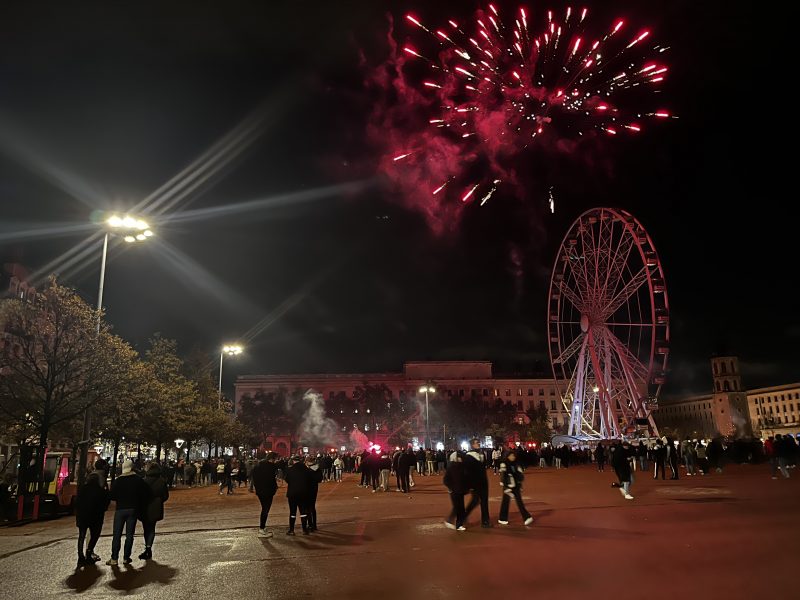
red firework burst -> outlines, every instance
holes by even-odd
[[[405,21],[415,32],[422,32],[427,38],[403,46],[395,64],[403,85],[393,82],[391,87],[419,110],[430,110],[426,131],[405,130],[405,136],[390,137],[388,142],[398,149],[384,163],[386,170],[408,178],[397,167],[409,163],[425,170],[415,178],[433,196],[440,198],[454,188],[453,194],[463,202],[486,203],[502,181],[514,180],[514,173],[525,166],[520,159],[527,149],[565,150],[589,136],[639,134],[648,120],[670,118],[670,113],[663,109],[642,109],[643,100],[659,90],[668,68],[661,59],[668,48],[650,43],[650,31],[645,29],[626,34],[626,22],[619,19],[595,38],[587,26],[587,8],[575,11],[568,7],[562,18],[547,10],[535,18],[523,7],[505,19],[493,3],[479,12],[470,28],[450,19],[442,28],[427,27],[416,15],[406,14]],[[423,65],[427,74],[416,77],[410,74],[415,69],[409,60]],[[415,93],[410,93],[406,78],[412,82]],[[390,119],[383,118],[384,128]]]

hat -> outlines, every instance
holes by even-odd
[[[122,475],[129,475],[132,473],[133,469],[133,463],[130,459],[126,459],[123,463],[122,468]]]

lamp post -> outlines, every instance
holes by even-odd
[[[433,384],[429,382],[419,388],[420,392],[425,394],[425,447],[430,449],[429,426],[429,393],[435,393],[435,388]]]
[[[226,354],[229,356],[237,356],[243,352],[242,346],[234,344],[229,345],[224,345],[220,353],[219,381],[218,394],[218,408],[221,408],[222,387],[223,359]]]
[[[180,450],[181,449],[183,444],[184,444],[184,440],[180,438],[178,438],[174,440],[177,449],[176,452],[176,463],[179,458]]]
[[[98,293],[96,329],[96,333],[99,337],[102,316],[104,284],[109,236],[115,234],[122,235],[125,243],[133,243],[145,241],[154,235],[147,222],[141,219],[128,215],[121,216],[117,214],[112,214],[104,222],[106,229],[103,241],[100,277]],[[91,407],[87,407],[84,413],[84,420],[78,474],[78,484],[82,483],[85,477],[88,458],[88,447],[91,430]]]

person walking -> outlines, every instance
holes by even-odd
[[[447,466],[443,480],[444,485],[448,488],[452,506],[451,513],[444,522],[446,527],[460,531],[465,531],[464,523],[465,517],[465,512],[464,497],[469,488],[467,480],[467,474],[464,467],[464,452],[456,452],[454,459]]]
[[[99,469],[89,475],[83,485],[79,488],[75,506],[76,522],[79,531],[78,540],[78,558],[77,563],[78,567],[96,563],[101,558],[93,552],[101,534],[105,513],[110,503],[110,494],[101,481],[103,470]],[[90,536],[84,553],[84,543],[88,531]]]
[[[275,454],[271,452],[254,466],[251,472],[251,482],[254,487],[256,495],[261,505],[261,509],[259,523],[259,536],[268,538],[273,536],[273,532],[265,530],[268,517],[277,488],[277,466],[275,463]]]
[[[626,439],[625,441],[618,443],[614,446],[611,458],[613,467],[619,481],[620,487],[620,492],[626,500],[631,500],[634,498],[630,493],[630,489],[632,478],[630,458],[632,454],[629,443]]]
[[[392,460],[388,451],[383,451],[379,459],[380,479],[380,489],[385,492],[389,492],[390,490],[389,477],[392,465]]]
[[[169,498],[169,490],[163,477],[161,467],[155,462],[148,466],[144,480],[150,491],[150,498],[142,514],[142,521],[145,545],[145,549],[139,556],[139,560],[148,560],[152,558],[152,547],[154,542],[156,523],[164,518],[164,510],[163,505]]]
[[[500,448],[495,448],[492,452],[492,464],[494,475],[498,474],[499,468],[500,463],[502,458],[502,452]]]
[[[124,527],[126,537],[124,546],[123,563],[128,564],[132,562],[131,556],[137,519],[149,499],[150,489],[143,479],[133,472],[133,463],[129,458],[123,462],[120,476],[116,478],[111,487],[110,497],[116,504],[114,518],[111,557],[106,564],[115,567],[118,563],[122,532]]]
[[[406,451],[401,453],[398,458],[398,474],[400,490],[404,493],[409,493],[410,489],[410,472],[415,460],[413,451],[410,447],[406,449]]]
[[[499,517],[498,522],[501,525],[509,525],[508,516],[510,500],[513,497],[516,501],[520,513],[526,526],[532,525],[534,519],[524,505],[521,493],[524,476],[520,467],[517,463],[516,451],[512,449],[508,453],[505,459],[500,461],[499,471],[503,492]]]
[[[464,465],[467,476],[468,485],[472,491],[472,497],[465,511],[465,520],[474,508],[480,504],[481,516],[481,526],[485,528],[491,528],[491,524],[488,507],[488,480],[484,460],[484,454],[481,450],[480,445],[480,441],[476,438],[471,439],[471,449],[466,455],[464,461]]]
[[[295,455],[290,461],[290,465],[285,474],[285,479],[287,486],[287,493],[286,495],[289,506],[289,528],[285,535],[294,536],[295,532],[296,515],[299,511],[303,533],[305,536],[310,533],[308,527],[308,503],[311,484],[311,475],[302,458]]]

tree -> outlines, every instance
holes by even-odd
[[[183,437],[190,443],[198,434],[200,422],[195,411],[198,395],[196,385],[183,375],[183,362],[177,354],[177,344],[175,340],[163,338],[157,333],[150,341],[150,347],[146,353],[146,360],[153,374],[151,387],[148,391],[149,398],[141,413],[142,421],[142,436],[156,443],[158,459],[162,445],[168,448],[177,436]]]
[[[0,354],[0,411],[18,427],[36,430],[38,450],[37,465],[41,466],[51,430],[74,420],[93,404],[104,404],[113,400],[127,376],[128,359],[136,353],[122,340],[111,334],[108,325],[101,320],[98,333],[98,314],[70,289],[59,285],[52,278],[33,303],[11,298],[4,300],[0,309],[0,323],[9,336],[6,351]],[[43,479],[39,468],[37,491]]]
[[[552,432],[550,425],[550,420],[549,411],[543,406],[529,407],[525,414],[529,420],[524,429],[524,433],[528,440],[532,440],[540,443],[551,440]]]
[[[387,440],[389,445],[399,447],[404,450],[408,445],[410,443],[413,436],[413,432],[408,422],[402,422],[400,427],[391,432]]]

